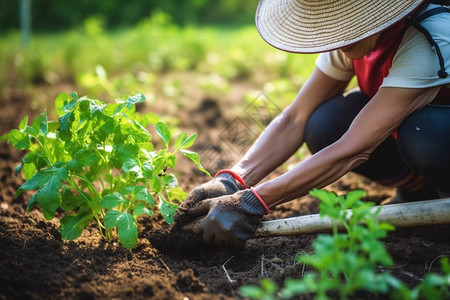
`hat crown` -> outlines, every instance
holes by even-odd
[[[310,53],[323,52],[342,47],[359,41],[386,29],[404,18],[422,4],[426,0],[404,0],[400,1],[390,0],[306,0],[261,0],[258,6],[256,17],[256,25],[261,36],[271,45],[285,51],[301,53]]]

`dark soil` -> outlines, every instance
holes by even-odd
[[[26,215],[25,210],[31,193],[23,193],[19,198],[14,198],[15,191],[24,181],[20,175],[14,176],[14,169],[24,154],[1,142],[0,147],[0,299],[230,299],[239,298],[237,288],[244,284],[255,284],[263,277],[269,277],[280,283],[287,277],[301,277],[303,266],[295,264],[295,256],[300,253],[311,252],[311,245],[315,236],[300,236],[252,239],[241,249],[223,248],[203,245],[196,236],[179,235],[175,237],[169,235],[170,229],[159,216],[139,219],[140,239],[135,248],[129,251],[120,246],[118,242],[108,243],[102,241],[93,224],[75,241],[62,241],[57,228],[60,220],[46,221],[38,208]],[[426,272],[439,272],[438,256],[450,255],[450,235],[448,226],[401,230],[391,233],[384,242],[395,263],[391,273],[412,287],[420,283]],[[180,127],[191,132],[200,132],[196,151],[211,161],[205,161],[210,170],[223,168],[236,154],[232,153],[236,144],[225,139],[223,134],[234,119],[228,118],[222,106],[211,100],[192,104],[191,108],[179,109]],[[31,98],[26,95],[15,95],[0,99],[0,135],[16,127],[25,114],[33,116],[42,111],[31,110]],[[379,186],[362,178],[350,174],[328,188],[343,193],[355,188],[367,189],[370,200],[378,202],[392,196],[394,191]],[[308,196],[278,207],[267,219],[317,213],[318,201]],[[180,182],[186,191],[209,179],[195,170],[190,163],[180,163]],[[171,246],[170,239],[177,239],[176,246]]]

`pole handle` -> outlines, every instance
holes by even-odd
[[[391,224],[398,228],[417,227],[422,226],[450,224],[450,198],[441,199],[404,203],[380,206],[375,206],[371,209],[374,211],[382,207],[377,217],[378,222],[386,222]],[[257,230],[254,237],[266,237],[296,235],[324,233],[332,231],[332,220],[327,217],[321,218],[319,214],[315,214],[267,221],[263,221]]]

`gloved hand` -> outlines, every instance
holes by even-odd
[[[217,173],[213,179],[195,188],[180,205],[175,216],[175,224],[181,226],[194,220],[188,212],[193,206],[206,199],[216,198],[220,196],[233,194],[238,191],[246,188],[244,181],[236,174],[229,170],[222,170]]]
[[[260,224],[261,218],[269,211],[263,200],[259,197],[253,189],[244,189],[233,194],[205,200],[192,207],[187,213],[195,220],[183,226],[181,230],[190,231],[202,235],[204,242],[209,243],[214,243],[220,245],[240,246],[244,244],[246,240],[252,237]]]

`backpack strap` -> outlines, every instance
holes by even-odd
[[[430,10],[418,16],[412,16],[407,19],[407,22],[411,24],[426,37],[433,49],[436,53],[438,57],[440,68],[437,75],[441,78],[447,78],[448,74],[445,69],[445,65],[441,50],[436,42],[433,38],[429,31],[420,23],[430,17],[440,13],[450,13],[450,8],[443,6],[441,6]],[[430,0],[429,2],[433,4],[446,5],[450,5],[450,0]]]
[[[432,4],[447,6],[450,6],[450,0],[429,0],[428,2]]]

